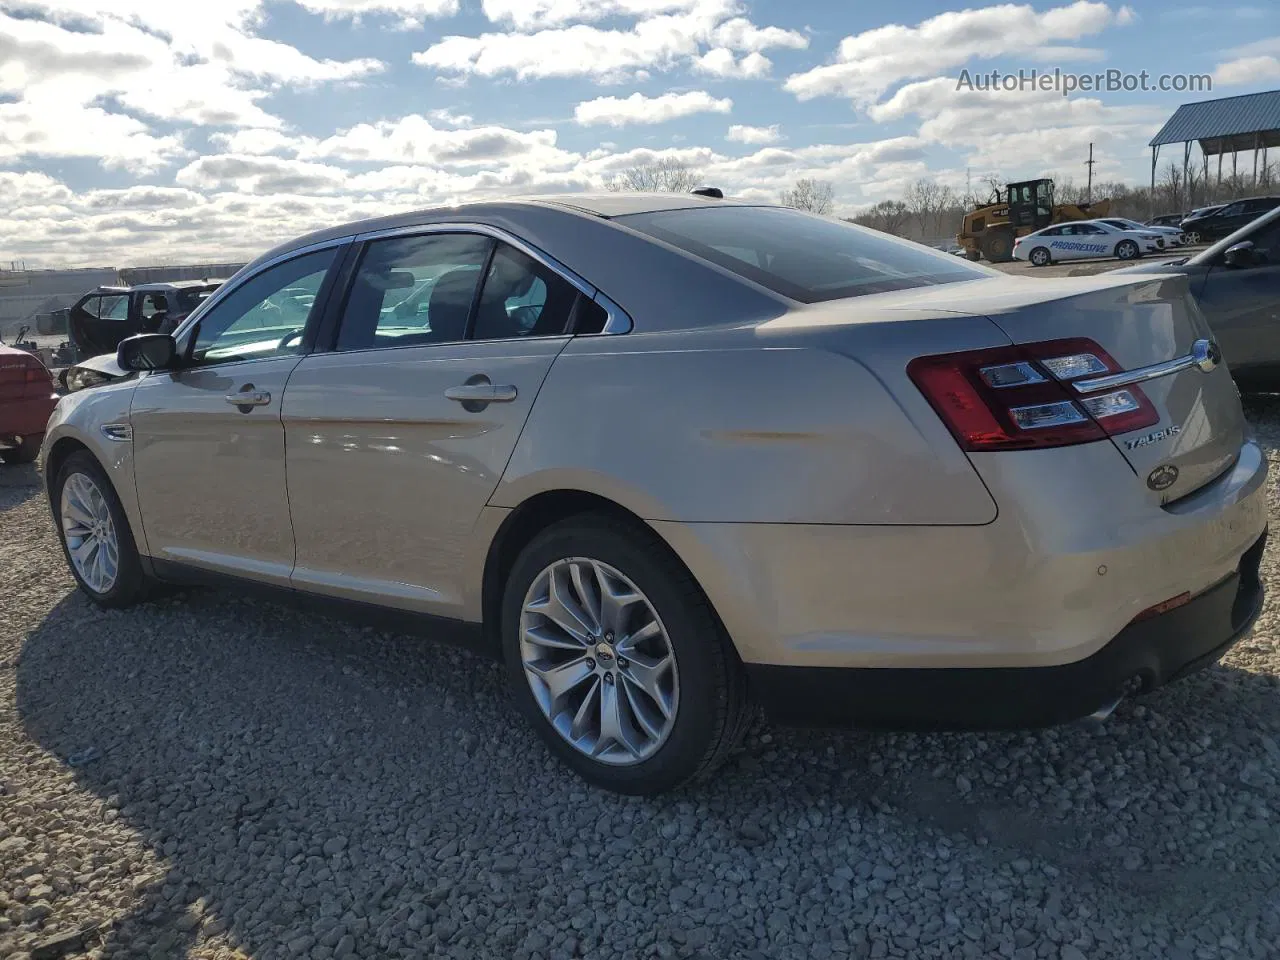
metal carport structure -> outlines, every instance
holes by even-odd
[[[1177,143],[1183,144],[1183,182],[1185,191],[1193,144],[1198,144],[1201,150],[1205,181],[1208,181],[1209,158],[1216,155],[1218,159],[1217,180],[1221,182],[1223,155],[1232,154],[1232,176],[1238,175],[1238,153],[1253,150],[1253,179],[1256,186],[1258,175],[1258,157],[1261,150],[1264,172],[1266,168],[1266,152],[1269,147],[1280,147],[1280,90],[1191,103],[1181,105],[1149,143],[1152,151],[1151,186],[1154,191],[1160,146]]]

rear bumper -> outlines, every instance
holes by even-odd
[[[1229,577],[1187,603],[1161,615],[1131,623],[1099,651],[1083,660],[1055,666],[1018,668],[856,669],[747,665],[753,694],[773,719],[786,724],[811,725],[855,724],[894,729],[1000,729],[1050,726],[1088,716],[1126,692],[1149,691],[1214,663],[1253,626],[1264,600],[1258,571],[1266,540],[1265,532],[1243,556],[1237,569]]]
[[[0,406],[0,448],[15,446],[22,437],[44,434],[49,419],[58,401],[57,395],[52,393],[47,397],[35,397],[4,401]]]

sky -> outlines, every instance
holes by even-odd
[[[1164,0],[981,5],[754,0],[0,0],[0,265],[22,260],[29,268],[247,259],[283,239],[353,219],[497,196],[597,189],[625,169],[667,159],[686,164],[728,194],[772,202],[801,176],[832,182],[838,213],[851,214],[929,176],[961,192],[992,174],[1004,180],[1049,174],[1084,180],[1089,142],[1095,143],[1095,178],[1144,182],[1150,177],[1148,141],[1179,103],[1280,88],[1280,4],[1267,0],[1212,5]],[[1212,78],[1212,92],[981,89],[986,74],[1057,70],[1072,74],[1203,74]]]

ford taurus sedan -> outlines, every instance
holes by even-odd
[[[1265,458],[1247,432],[1237,394],[1183,276],[1019,279],[831,218],[701,196],[602,194],[481,203],[357,223],[309,235],[264,254],[200,306],[173,335],[143,334],[119,345],[120,377],[61,399],[42,450],[49,497],[70,568],[84,593],[105,608],[136,604],[158,583],[241,582],[447,625],[503,657],[516,703],[551,749],[589,782],[622,792],[657,793],[709,772],[734,746],[757,705],[781,721],[962,728],[1046,725],[1108,711],[1123,694],[1149,690],[1213,661],[1251,626],[1262,599],[1257,573],[1265,535]]]

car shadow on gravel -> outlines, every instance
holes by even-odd
[[[33,464],[11,465],[0,463],[0,511],[11,509],[43,493],[43,487],[40,475]]]
[[[692,839],[747,865],[799,877],[812,859],[880,844],[861,833],[893,824],[903,853],[941,837],[974,853],[992,872],[1025,871],[1033,860],[1123,901],[1133,915],[1266,917],[1276,878],[1263,875],[1280,845],[1272,822],[1255,808],[1280,802],[1276,785],[1280,700],[1274,679],[1231,667],[1213,669],[1121,709],[1107,723],[1012,734],[916,735],[775,730],[762,723],[714,780],[665,798],[621,798],[588,789],[555,763],[509,707],[498,665],[452,648],[382,633],[223,592],[181,594],[125,612],[101,612],[71,593],[27,636],[18,665],[17,706],[25,730],[41,747],[74,767],[79,786],[101,798],[103,822],[132,831],[157,860],[129,867],[135,897],[105,936],[109,955],[184,956],[200,943],[232,944],[253,956],[380,957],[422,953],[479,956],[558,955],[527,948],[551,916],[564,915],[566,890],[606,899],[601,911],[662,906],[651,932],[612,948],[583,934],[560,955],[646,955],[682,909],[662,887],[633,893],[657,872],[690,889],[719,889],[725,866],[699,861],[672,868]],[[1214,853],[1220,819],[1235,812],[1253,853],[1226,860]],[[739,956],[756,942],[725,919],[706,946],[716,958]],[[1239,768],[1235,782],[1208,783],[1223,750]],[[1171,837],[1171,825],[1192,824],[1188,836]]]

